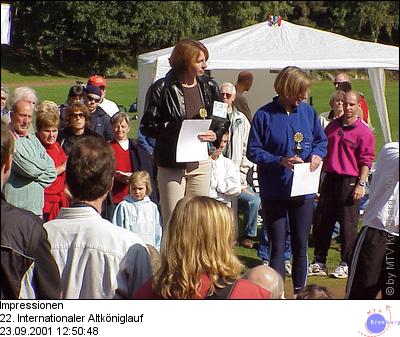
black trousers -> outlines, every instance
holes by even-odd
[[[308,247],[308,239],[313,216],[314,198],[307,199],[300,197],[296,197],[288,200],[263,200],[262,203],[264,214],[264,226],[266,226],[270,243],[271,254],[270,259],[270,266],[281,274],[282,278],[285,279],[284,257],[286,236],[287,232],[287,222],[289,221],[291,240],[291,246],[293,259],[292,276],[293,284],[295,293],[301,289],[306,285],[308,261],[307,251]]]
[[[314,254],[315,261],[321,263],[326,263],[327,255],[330,247],[332,234],[337,220],[340,224],[341,260],[350,265],[352,252],[357,236],[357,227],[359,219],[359,209],[360,201],[355,201],[353,197],[355,187],[358,182],[358,177],[349,176],[327,173],[323,181],[321,188],[319,201],[317,206],[313,229],[313,237],[315,245]]]
[[[363,227],[358,238],[355,248],[347,285],[346,298],[353,299],[375,299],[380,290],[383,299],[400,299],[399,244],[399,236],[395,236],[383,230],[379,230],[371,227]]]

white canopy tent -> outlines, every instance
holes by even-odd
[[[303,69],[355,69],[364,68],[368,69],[370,81],[384,136],[385,142],[391,141],[391,135],[385,96],[385,80],[384,69],[399,70],[399,48],[376,43],[359,41],[336,34],[298,25],[282,20],[280,26],[269,25],[265,22],[254,25],[201,40],[209,51],[208,69],[212,70],[223,69],[237,72],[244,69],[251,70],[263,69],[267,70],[279,70],[287,66],[297,66]],[[171,54],[173,47],[140,55],[138,63],[139,73],[139,86],[138,109],[140,116],[143,112],[145,97],[148,87],[156,80],[164,76],[170,68],[168,59]]]

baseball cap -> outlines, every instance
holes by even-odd
[[[91,85],[99,87],[102,86],[106,86],[106,81],[104,77],[97,75],[92,75],[88,80],[87,85]]]
[[[100,87],[92,85],[87,85],[84,91],[86,94],[87,95],[95,95],[99,97],[100,99],[101,95]]]

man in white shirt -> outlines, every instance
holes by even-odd
[[[131,298],[134,292],[142,286],[152,275],[150,258],[145,244],[139,236],[132,232],[114,225],[100,215],[103,201],[112,187],[115,161],[113,150],[107,141],[99,137],[88,136],[77,141],[74,145],[67,161],[66,174],[67,185],[73,198],[70,207],[61,209],[57,218],[44,224],[51,244],[51,252],[57,263],[61,277],[63,299],[88,299]]]
[[[221,96],[228,105],[228,118],[231,122],[229,139],[225,153],[226,156],[231,159],[240,172],[241,192],[239,196],[232,198],[232,208],[234,209],[236,222],[238,218],[237,214],[239,209],[244,215],[244,236],[241,240],[241,245],[247,248],[253,248],[253,238],[257,236],[257,220],[258,212],[261,202],[259,195],[247,184],[247,175],[249,170],[254,164],[247,159],[246,155],[248,138],[251,126],[248,120],[244,114],[236,108],[233,104],[236,99],[236,90],[234,85],[228,82],[221,84],[220,91]]]
[[[99,88],[101,92],[101,100],[99,106],[111,117],[118,112],[119,112],[119,109],[116,103],[112,101],[105,98],[107,85],[104,77],[97,75],[92,75],[88,80],[87,85],[93,85],[99,87]]]
[[[369,203],[364,214],[363,227],[359,235],[352,259],[347,287],[346,299],[375,299],[380,290],[382,299],[398,299],[400,294],[399,251],[399,142],[386,143],[377,157],[376,169],[373,175],[369,195]]]
[[[222,153],[229,139],[229,131],[227,130],[225,134],[223,134],[221,138],[213,142],[213,144],[216,148],[211,155],[212,162],[211,163],[211,176],[209,197],[225,203],[231,208],[231,197],[235,195],[239,195],[241,191],[240,176],[239,170],[230,159],[223,156]]]

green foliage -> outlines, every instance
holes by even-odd
[[[300,24],[327,30],[355,38],[399,45],[398,22],[399,3],[394,1],[232,1],[67,1],[14,1],[12,48],[17,49],[22,48],[36,56],[44,66],[54,65],[66,71],[78,70],[91,73],[105,73],[107,68],[127,64],[135,66],[137,54],[174,45],[180,39],[189,37],[200,39],[265,21],[268,15],[280,15],[283,19]]]
[[[356,17],[359,17],[358,28],[360,29],[364,27],[368,27],[370,34],[370,39],[377,43],[380,32],[385,32],[391,37],[393,29],[399,29],[399,20],[398,16],[399,12],[399,3],[390,1],[370,1],[368,2],[361,2],[357,10]],[[389,14],[391,13],[398,13],[394,16]]]

